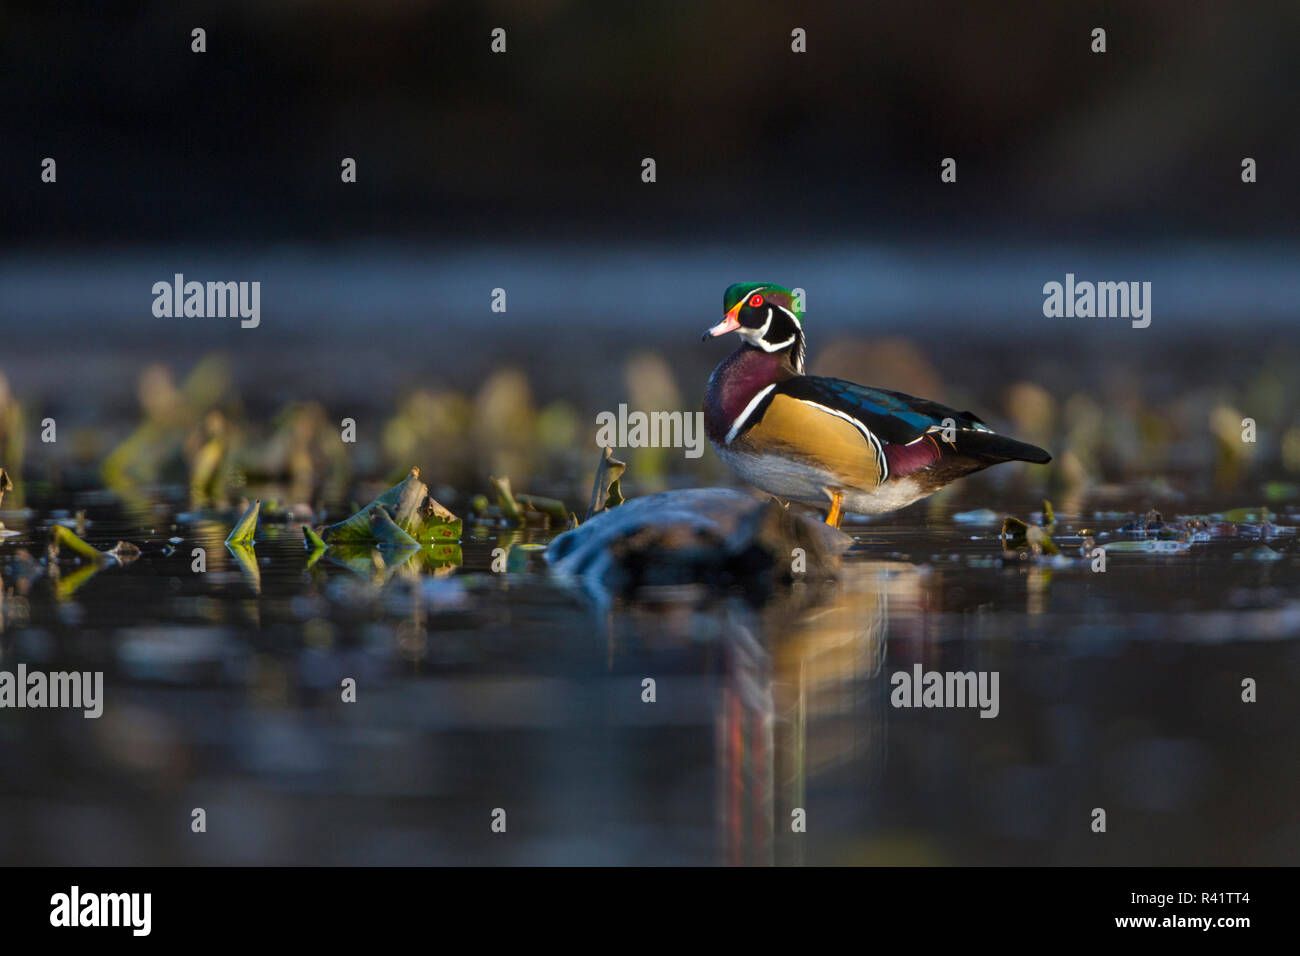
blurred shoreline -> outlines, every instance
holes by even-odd
[[[307,385],[327,377],[331,394],[348,401],[378,400],[434,376],[462,386],[503,363],[519,363],[546,387],[568,392],[602,376],[601,364],[620,353],[652,348],[679,357],[692,375],[705,374],[721,356],[695,341],[699,329],[714,321],[722,288],[734,281],[765,278],[806,289],[811,358],[842,334],[901,335],[918,342],[937,361],[970,345],[1023,349],[1027,357],[1073,348],[1148,354],[1187,346],[1191,337],[1229,356],[1236,347],[1287,339],[1300,315],[1299,244],[1186,242],[1157,245],[845,244],[784,248],[765,245],[541,244],[448,246],[370,243],[213,249],[208,247],[126,247],[34,250],[0,256],[0,361],[14,390],[98,404],[122,382],[119,360],[191,363],[214,349],[230,354],[238,376]],[[1154,320],[1148,329],[1131,329],[1123,319],[1048,319],[1042,315],[1042,286],[1071,272],[1091,279],[1152,282]],[[151,286],[179,272],[198,281],[261,281],[264,319],[260,328],[243,330],[236,319],[153,317]],[[493,288],[506,289],[507,311],[491,311]]]

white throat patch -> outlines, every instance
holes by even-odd
[[[739,336],[750,345],[769,353],[774,353],[790,347],[800,338],[800,334],[796,333],[777,343],[768,342],[765,337],[771,326],[774,315],[773,308],[779,309],[793,321],[798,329],[802,332],[802,325],[797,315],[780,305],[769,305],[765,323],[758,329],[741,328],[738,332]],[[798,373],[802,374],[804,370],[804,345],[801,340],[796,354],[792,356],[792,363]]]

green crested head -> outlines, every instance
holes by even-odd
[[[749,282],[733,284],[726,289],[723,298],[724,303],[723,314],[732,312],[736,305],[758,293],[766,300],[795,314],[801,322],[803,318],[802,296],[798,296],[791,290],[773,283]]]
[[[805,342],[802,326],[802,298],[789,289],[770,283],[737,283],[728,287],[724,294],[724,316],[721,322],[705,331],[704,338],[716,337],[733,332],[737,333],[746,346],[767,352],[784,354],[795,372],[802,374],[804,367]]]

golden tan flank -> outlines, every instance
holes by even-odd
[[[880,483],[881,470],[875,447],[867,440],[859,429],[843,418],[784,395],[777,394],[757,425],[735,441],[737,445],[753,443],[768,453],[801,459],[833,474],[853,477],[852,486],[869,489]]]

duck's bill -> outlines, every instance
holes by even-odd
[[[702,340],[706,340],[710,337],[717,337],[736,330],[740,328],[740,323],[736,317],[728,315],[722,322],[706,330],[702,336]]]

